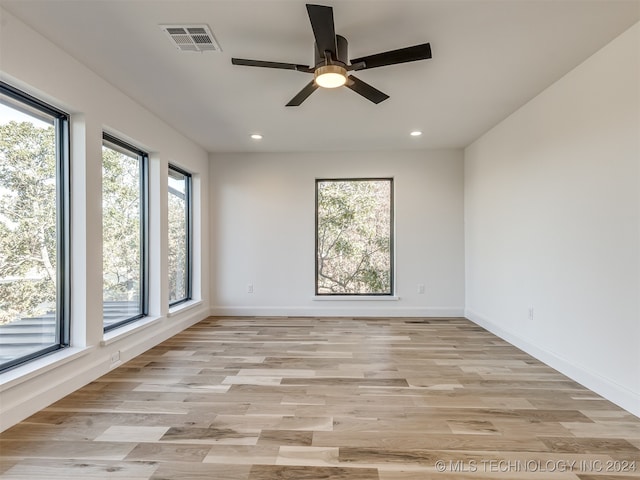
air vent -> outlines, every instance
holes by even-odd
[[[172,44],[179,50],[185,52],[204,52],[221,51],[220,47],[212,33],[208,25],[203,24],[201,25],[160,25],[160,27],[171,40]]]

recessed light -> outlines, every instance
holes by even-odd
[[[252,134],[251,137],[254,140],[260,140],[264,137],[260,134]]]
[[[422,135],[422,131],[415,130],[417,131],[412,131],[410,134],[410,135],[415,137],[420,136]]]

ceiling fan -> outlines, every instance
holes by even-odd
[[[328,88],[336,88],[343,85],[366,98],[376,104],[386,100],[389,96],[347,72],[362,70],[432,58],[430,44],[427,43],[348,60],[348,41],[342,36],[336,35],[335,31],[332,7],[312,4],[306,5],[315,40],[314,66],[246,59],[232,58],[232,64],[237,65],[294,70],[301,72],[314,74],[314,79],[289,101],[285,106],[298,106],[319,87]]]

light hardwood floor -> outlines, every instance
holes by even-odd
[[[471,478],[617,480],[640,477],[640,420],[465,319],[315,318],[209,318],[118,368],[0,435],[0,479],[57,479],[196,480],[339,479],[366,480],[467,479]]]

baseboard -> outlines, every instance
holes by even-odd
[[[307,307],[239,306],[213,306],[210,311],[211,316],[241,316],[308,317],[378,317],[462,317],[464,313],[464,307],[390,307],[382,304],[371,307],[357,306],[330,306],[323,303],[321,306]]]
[[[41,371],[32,372],[21,379],[14,380],[11,386],[0,392],[0,403],[2,407],[2,415],[0,415],[0,432],[5,430],[89,383],[110,371],[114,366],[111,360],[111,352],[115,349],[119,350],[122,364],[207,317],[209,313],[209,308],[199,308],[180,318],[160,318],[157,323],[125,338],[120,341],[116,340],[107,347],[92,346],[87,353],[80,355],[72,360],[57,361],[53,354],[50,358],[51,362]]]
[[[581,365],[530,343],[526,340],[498,326],[489,319],[470,309],[466,309],[465,315],[468,319],[515,346],[575,381],[636,416],[640,417],[640,394],[595,373]]]

